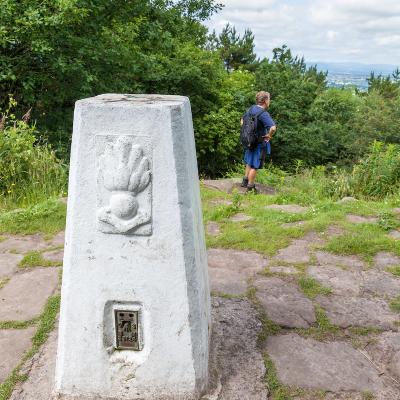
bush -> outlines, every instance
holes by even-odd
[[[368,154],[353,168],[353,191],[358,194],[369,197],[382,198],[399,192],[400,188],[400,146],[392,144],[385,145],[381,142],[376,141],[370,146]]]
[[[66,169],[56,158],[50,146],[46,144],[40,144],[35,135],[37,133],[34,127],[23,121],[15,121],[12,115],[7,115],[2,118],[2,129],[0,129],[0,197],[4,206],[8,204],[19,205],[28,205],[55,195],[60,195],[65,190],[66,184]]]

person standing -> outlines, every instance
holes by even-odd
[[[241,186],[246,187],[248,192],[257,192],[255,185],[257,170],[263,167],[265,161],[266,155],[271,153],[271,146],[270,141],[276,131],[276,124],[270,115],[267,110],[269,108],[271,99],[269,93],[265,91],[261,91],[256,94],[256,104],[250,107],[247,112],[251,116],[257,116],[257,126],[256,130],[259,142],[254,149],[246,149],[244,154],[245,172]]]

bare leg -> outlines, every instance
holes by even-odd
[[[257,173],[257,170],[252,168],[251,167],[248,175],[249,183],[250,186],[254,185]]]
[[[247,177],[248,179],[249,175],[251,168],[249,165],[246,165],[245,172],[245,177]]]

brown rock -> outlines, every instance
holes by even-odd
[[[48,248],[49,246],[43,238],[41,234],[34,234],[36,235],[31,235],[17,236],[15,235],[7,237],[4,241],[0,242],[0,253],[3,253],[13,251],[23,254],[31,251],[42,250]]]
[[[347,221],[355,224],[370,223],[374,223],[378,222],[378,218],[376,217],[368,217],[350,214],[349,213],[346,217],[346,219]]]

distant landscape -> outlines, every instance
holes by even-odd
[[[328,71],[327,81],[329,87],[349,87],[354,86],[363,91],[368,90],[368,84],[367,79],[373,71],[377,75],[381,74],[384,76],[390,75],[399,66],[386,64],[373,64],[351,63],[337,63],[317,62],[306,63],[310,66],[313,65],[317,65],[318,70],[324,72]]]

